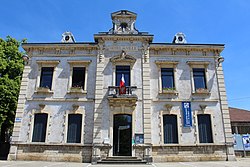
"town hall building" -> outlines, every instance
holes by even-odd
[[[131,157],[150,162],[217,160],[235,160],[233,142],[222,66],[223,58],[221,54],[224,48],[224,44],[198,44],[188,43],[183,33],[177,33],[169,43],[153,43],[153,35],[146,32],[140,32],[135,25],[137,14],[126,10],[122,10],[111,14],[113,27],[109,31],[99,33],[94,35],[94,42],[77,42],[71,32],[65,32],[62,37],[62,41],[57,43],[26,43],[22,45],[27,54],[24,58],[26,62],[23,74],[16,114],[15,123],[13,131],[9,160],[36,160],[59,161],[92,162],[100,162],[111,157]]]

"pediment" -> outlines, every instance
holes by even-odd
[[[121,51],[123,52],[119,55],[115,56],[111,58],[110,57],[110,61],[114,64],[121,62],[124,63],[134,64],[136,60],[137,59],[132,56],[128,55],[127,55],[125,51]]]
[[[122,17],[120,16],[127,17],[135,17],[138,15],[136,13],[126,10],[122,10],[115,12],[111,14],[112,18],[117,17]]]

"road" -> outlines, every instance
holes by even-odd
[[[61,162],[55,162],[35,161],[0,161],[0,167],[113,167],[117,166],[122,167],[130,167],[128,166],[134,167],[132,166],[141,167],[250,167],[250,158],[238,158],[237,161],[214,161],[204,162],[206,161],[198,162],[173,162],[159,163],[155,163],[143,165],[126,165],[128,164],[122,165],[105,165],[101,164],[93,165],[89,163],[81,163]]]

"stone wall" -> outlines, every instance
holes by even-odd
[[[35,144],[26,144],[24,145],[17,145],[16,144],[17,148],[16,160],[22,160],[43,161],[55,161],[74,162],[91,162],[92,150],[92,146],[88,146],[70,145],[55,145]]]
[[[220,161],[224,161],[227,159],[226,150],[226,146],[224,145],[207,145],[199,146],[195,145],[193,146],[153,146],[152,148],[152,152],[153,162],[168,162],[173,161],[171,162],[178,161]]]

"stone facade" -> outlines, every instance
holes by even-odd
[[[15,121],[9,158],[11,160],[38,160],[61,161],[94,162],[104,158],[117,155],[117,149],[115,145],[119,147],[119,138],[116,144],[117,131],[115,123],[115,115],[131,115],[131,124],[129,132],[131,136],[129,156],[134,156],[156,162],[171,161],[226,160],[234,160],[234,155],[230,121],[220,54],[224,48],[224,44],[192,44],[186,43],[185,36],[181,33],[182,37],[176,36],[174,43],[152,43],[153,35],[138,31],[135,27],[136,13],[123,10],[112,14],[113,28],[107,32],[94,35],[95,42],[89,43],[75,42],[73,35],[69,33],[64,34],[62,43],[32,43],[22,44],[29,57],[24,70]],[[67,142],[69,114],[82,114],[80,142],[76,143]],[[166,143],[164,137],[164,115],[176,115],[178,143]],[[46,113],[48,115],[44,142],[33,142],[32,138],[34,131],[35,114]],[[201,143],[199,137],[199,121],[197,116],[201,114],[209,115],[211,119],[211,130],[212,142],[206,143]],[[127,93],[119,95],[120,88],[116,83],[116,66],[128,66],[130,70],[129,74],[130,85],[126,88]],[[85,67],[85,79],[84,88],[72,88],[72,71],[73,67]],[[42,67],[53,67],[52,88],[40,88]],[[162,68],[173,69],[174,82],[175,86],[171,89],[163,89],[161,72]],[[193,68],[204,69],[205,75],[206,89],[195,89]],[[192,112],[192,126],[187,128],[183,124],[183,117],[182,102],[190,101]],[[136,134],[141,134],[143,138],[139,145],[135,140]],[[119,134],[121,126],[118,126]]]

